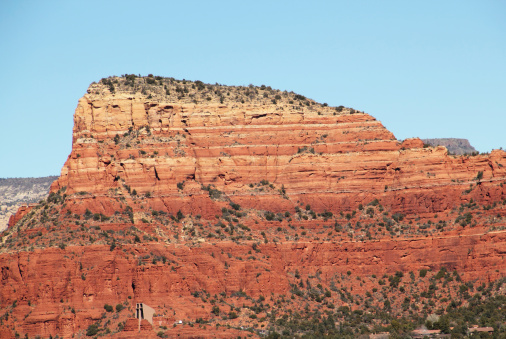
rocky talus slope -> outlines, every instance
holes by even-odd
[[[1,285],[0,298],[1,333],[67,337],[88,332],[117,337],[135,337],[136,329],[132,322],[136,302],[145,302],[157,311],[151,330],[143,327],[143,336],[220,337],[254,337],[278,331],[288,336],[319,331],[340,331],[342,337],[388,330],[400,333],[410,327],[395,327],[384,319],[405,319],[416,323],[436,309],[443,316],[453,308],[468,305],[472,293],[481,291],[475,302],[504,295],[503,281],[506,273],[506,151],[496,150],[485,156],[451,156],[445,147],[427,147],[417,138],[400,141],[371,115],[345,107],[330,107],[298,95],[261,86],[235,87],[156,77],[131,77],[108,78],[90,86],[75,110],[72,150],[47,199],[34,207],[20,209],[3,235],[0,250]]]
[[[20,206],[36,202],[47,197],[51,183],[59,177],[53,176],[47,176],[49,177],[33,178],[0,178],[0,232],[4,231],[7,228],[9,219],[12,215],[16,213]]]

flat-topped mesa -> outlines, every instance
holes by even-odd
[[[340,310],[366,310],[365,315],[381,314],[381,319],[366,322],[375,332],[387,313],[397,319],[433,309],[446,310],[476,299],[461,290],[483,282],[483,298],[504,294],[506,231],[506,152],[497,150],[488,155],[450,157],[445,147],[426,148],[418,137],[401,142],[370,115],[347,108],[322,105],[297,94],[273,90],[269,87],[231,87],[155,77],[139,78],[130,75],[122,78],[109,78],[91,86],[75,111],[72,151],[47,199],[18,212],[9,228],[0,239],[0,266],[2,270],[0,314],[6,314],[0,337],[13,337],[15,333],[72,338],[100,325],[102,334],[131,328],[130,312],[120,310],[141,301],[156,310],[159,319],[148,337],[168,325],[166,335],[182,337],[199,328],[212,337],[237,337],[239,333],[220,331],[232,328],[272,328],[287,320],[288,312],[317,320],[323,307],[342,325],[350,319]],[[405,307],[407,297],[415,307]],[[304,310],[313,308],[315,318]],[[130,337],[122,332],[115,337]]]
[[[354,208],[379,196],[386,206],[410,212],[438,212],[460,203],[463,190],[475,183],[478,173],[482,172],[481,184],[506,178],[506,152],[495,151],[489,156],[451,158],[444,147],[425,148],[419,139],[406,140],[402,144],[378,121],[370,115],[343,107],[328,107],[296,94],[273,90],[268,87],[237,87],[214,85],[156,77],[128,78],[110,78],[91,85],[86,95],[80,99],[75,113],[72,151],[62,170],[61,176],[52,186],[52,192],[66,186],[68,195],[86,191],[94,196],[127,195],[129,189],[149,196],[158,205],[162,204],[172,212],[175,196],[180,200],[173,208],[197,211],[207,209],[208,199],[195,200],[209,194],[201,188],[210,185],[249,207],[262,208],[266,206],[276,211],[282,211],[300,201],[311,204],[317,211]],[[289,201],[272,202],[280,197],[278,191],[258,193],[253,198],[248,185],[266,180],[283,189],[285,197],[290,197]],[[491,194],[482,190],[473,193],[486,199]],[[502,189],[493,189],[494,198],[503,193]]]
[[[432,146],[443,146],[447,148],[450,154],[463,155],[465,154],[474,155],[479,153],[470,143],[467,139],[453,138],[434,138],[430,139],[422,139],[423,142]]]

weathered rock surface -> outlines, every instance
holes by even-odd
[[[202,308],[192,295],[196,292],[205,291],[212,295],[224,292],[230,294],[240,291],[254,298],[264,295],[288,295],[295,270],[305,277],[317,271],[321,278],[320,283],[328,285],[334,277],[344,275],[351,270],[354,277],[389,274],[397,272],[444,267],[451,271],[457,270],[466,281],[481,278],[488,282],[506,275],[504,260],[506,253],[506,232],[461,236],[445,236],[417,239],[400,239],[392,241],[321,243],[289,242],[276,245],[259,245],[260,252],[270,260],[248,261],[232,259],[221,253],[233,253],[237,257],[247,257],[252,244],[239,245],[225,242],[192,248],[176,245],[148,244],[127,246],[110,252],[108,246],[98,245],[37,250],[31,253],[4,254],[0,256],[2,275],[2,287],[0,297],[4,306],[18,302],[12,316],[22,317],[28,314],[23,323],[23,330],[31,336],[38,335],[48,336],[57,332],[64,336],[69,336],[78,331],[80,326],[88,326],[102,317],[104,303],[115,305],[130,299],[140,301],[157,308],[157,312],[167,308],[175,320],[184,319],[210,318],[211,305],[207,304]],[[137,252],[141,255],[152,253],[179,261],[176,270],[161,262],[155,265],[139,266],[136,258],[124,253]],[[370,286],[361,286],[356,282],[352,286],[356,293],[365,293]],[[336,301],[337,308],[346,303]],[[71,313],[68,304],[76,312]],[[128,332],[136,331],[129,326]]]
[[[171,206],[188,211],[210,212],[206,201],[197,201],[201,186],[213,185],[219,190],[233,197],[242,205],[257,207],[262,203],[278,211],[285,211],[285,206],[270,205],[268,195],[252,198],[247,185],[265,180],[285,188],[287,196],[311,204],[316,211],[356,208],[358,204],[370,201],[372,197],[380,197],[384,205],[410,213],[439,212],[460,203],[462,190],[474,182],[479,171],[483,172],[483,183],[492,183],[506,178],[506,152],[495,150],[490,156],[460,157],[448,156],[445,147],[423,149],[423,143],[414,141],[402,144],[374,118],[364,113],[336,113],[331,107],[303,108],[294,105],[268,104],[185,104],[149,99],[141,95],[87,95],[80,99],[75,115],[72,152],[64,166],[60,178],[52,185],[52,192],[67,186],[67,195],[74,195],[79,192],[87,192],[98,199],[104,195],[107,199],[98,206],[90,206],[90,210],[98,208],[100,212],[106,212],[109,193],[125,194],[124,185],[129,186],[140,194],[150,193],[153,203],[164,204],[171,212]],[[176,184],[185,182],[188,189],[182,197]],[[180,203],[168,203],[176,199]]]
[[[363,307],[337,295],[336,283],[361,296],[373,289],[380,276],[423,269],[458,271],[463,281],[493,282],[506,275],[506,207],[506,152],[497,149],[489,155],[451,157],[445,147],[426,148],[418,137],[400,142],[375,118],[363,112],[317,104],[301,96],[259,88],[236,88],[150,79],[140,79],[144,87],[129,89],[128,80],[90,85],[89,93],[80,99],[74,116],[73,147],[58,179],[51,185],[51,194],[43,204],[18,211],[0,249],[0,308],[11,315],[0,331],[69,337],[95,323],[116,333],[114,337],[131,337],[134,302],[148,303],[166,323],[167,335],[225,337],[247,332],[216,326],[221,321],[238,328],[261,323],[248,307],[264,303],[275,308],[278,300],[293,293],[291,309],[301,311],[307,303],[321,302],[321,298],[298,300],[297,286],[308,286],[309,279],[317,279],[321,291],[333,289],[325,305]],[[104,311],[104,304],[126,306],[115,318]],[[412,294],[428,286],[427,280],[408,287]],[[153,336],[162,327],[158,324],[147,337]],[[186,326],[172,327],[177,320],[183,320]],[[379,291],[373,296],[380,301],[384,297]],[[268,311],[256,310],[267,319]],[[150,81],[159,87],[144,85]]]

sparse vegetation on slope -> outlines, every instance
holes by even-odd
[[[0,267],[3,275],[0,293],[0,330],[30,336],[109,336],[121,331],[138,331],[138,321],[133,319],[137,302],[152,306],[157,318],[153,325],[142,323],[144,334],[161,337],[208,334],[217,337],[357,337],[387,331],[394,337],[405,337],[420,325],[459,337],[472,325],[491,326],[496,336],[504,335],[505,267],[502,248],[506,245],[506,152],[498,151],[474,157],[448,156],[444,149],[427,147],[416,137],[400,142],[372,116],[350,109],[319,104],[298,94],[278,91],[266,86],[233,87],[151,76],[129,76],[105,78],[91,87],[76,109],[72,151],[49,196],[18,212],[15,223],[0,238]]]

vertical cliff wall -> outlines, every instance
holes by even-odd
[[[296,314],[321,314],[321,309],[344,322],[346,309],[378,314],[387,309],[392,315],[409,317],[433,308],[450,309],[457,301],[466,305],[472,284],[491,284],[489,296],[505,294],[500,280],[505,277],[506,152],[497,150],[486,156],[450,156],[445,147],[425,147],[420,139],[399,140],[371,115],[345,107],[329,107],[294,93],[273,90],[269,87],[234,87],[154,77],[107,78],[91,86],[75,110],[72,150],[46,201],[19,212],[2,238],[0,250],[1,285],[0,294],[1,333],[70,337],[96,325],[103,335],[129,336],[121,330],[130,330],[135,302],[145,302],[156,310],[159,319],[146,336],[161,332],[174,335],[237,336],[233,329],[223,334],[221,328],[250,329],[255,335],[266,326],[279,326]],[[367,332],[383,323],[380,318],[368,321]],[[110,305],[121,305],[113,312],[106,311]],[[192,327],[178,326],[180,319]],[[437,286],[439,297],[431,300]],[[414,303],[407,308],[406,298]]]

